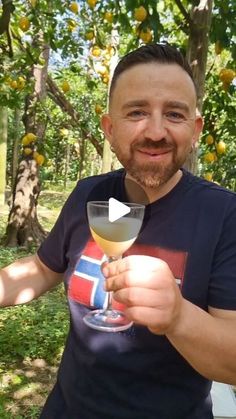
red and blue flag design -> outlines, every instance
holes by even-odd
[[[104,260],[104,255],[98,247],[94,241],[89,241],[86,246],[82,255],[76,265],[74,272],[70,278],[69,285],[68,296],[75,301],[90,307],[102,308],[106,307],[107,301],[107,293],[103,290],[104,277],[101,271],[101,265]]]
[[[93,240],[90,240],[87,244],[82,255],[77,263],[74,271],[69,280],[68,297],[77,302],[92,308],[105,308],[107,304],[107,294],[104,290],[103,286],[104,282],[104,277],[101,271],[101,265],[105,260],[104,254]],[[176,279],[177,284],[182,288],[187,258],[187,253],[183,251],[176,251],[172,249],[166,249],[155,246],[139,245],[134,244],[125,254],[124,256],[132,255],[146,255],[159,258],[165,261],[169,266]],[[125,306],[113,300],[112,307],[120,310],[124,309]]]

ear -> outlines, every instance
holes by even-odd
[[[101,127],[107,140],[108,140],[110,144],[112,143],[113,135],[113,129],[111,117],[109,114],[103,114],[101,118]]]
[[[195,121],[195,125],[194,132],[192,140],[192,144],[195,145],[199,139],[201,133],[203,129],[204,123],[203,119],[199,111],[197,109]]]

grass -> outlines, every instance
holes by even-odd
[[[38,418],[43,404],[56,379],[56,374],[68,329],[69,319],[67,304],[64,294],[63,284],[30,304],[0,309],[0,419],[34,419]],[[50,230],[68,194],[48,191],[43,193],[40,199],[38,215],[41,223],[46,230]],[[7,265],[16,259],[30,254],[26,250],[17,248],[8,248],[0,247],[0,267]],[[5,214],[0,213],[0,237],[4,234],[7,220],[7,208]]]

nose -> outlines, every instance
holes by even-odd
[[[150,115],[146,120],[145,129],[145,137],[150,139],[153,141],[159,141],[166,137],[167,133],[167,130],[165,124],[165,118],[163,118],[163,115],[159,112],[155,112]]]

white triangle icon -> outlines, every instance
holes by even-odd
[[[109,211],[108,218],[110,222],[113,222],[117,220],[127,214],[130,213],[130,208],[126,205],[122,203],[114,198],[110,198],[109,201]]]

